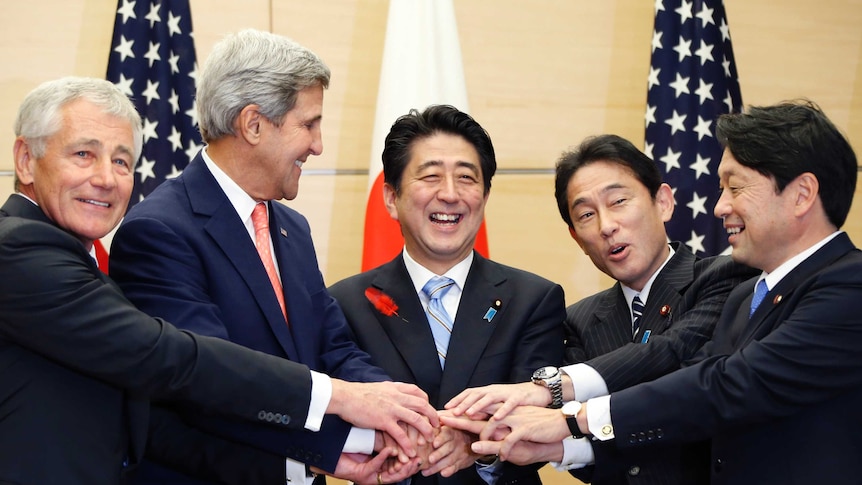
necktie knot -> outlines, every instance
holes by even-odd
[[[768,289],[766,284],[765,279],[761,279],[756,285],[754,294],[751,302],[750,317],[752,316],[755,311],[762,302],[768,292]]]
[[[422,290],[431,300],[438,299],[436,300],[442,299],[455,283],[451,278],[440,276],[434,276],[423,286]]]
[[[633,319],[632,328],[632,332],[633,336],[636,335],[639,329],[639,320],[643,313],[644,309],[644,305],[642,301],[637,294],[632,301],[632,315]]]

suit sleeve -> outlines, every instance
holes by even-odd
[[[633,385],[651,380],[678,369],[698,351],[711,337],[725,302],[731,290],[754,274],[750,268],[734,263],[728,258],[720,258],[705,271],[685,290],[684,299],[692,303],[689,309],[680,315],[672,315],[673,321],[666,331],[652,336],[647,344],[630,343],[613,351],[591,359],[586,362],[602,376],[610,392],[624,389]],[[584,360],[585,356],[573,322],[570,317],[566,322],[567,344],[567,363],[575,363]]]
[[[150,416],[150,422],[146,452],[147,459],[194,477],[218,482],[229,485],[263,485],[285,482],[285,460],[278,455],[247,446],[241,446],[229,440],[208,434],[186,424],[178,414],[164,407],[152,406]]]
[[[142,310],[183,322],[183,327],[196,333],[226,340],[236,339],[238,335],[230,335],[223,321],[218,307],[210,298],[197,254],[166,225],[154,219],[138,218],[123,225],[114,240],[111,270],[127,295]],[[220,419],[187,409],[183,416],[186,421],[200,430],[233,441],[236,447],[249,445],[333,472],[350,429],[349,424],[334,416],[326,416],[319,432],[315,433],[303,429],[277,431],[228,419]],[[285,363],[291,363],[286,359],[271,357]]]
[[[627,448],[641,445],[638,441],[623,438],[661,427],[661,443],[675,444],[709,437],[722,429],[759,423],[798,414],[804,418],[804,411],[862,386],[862,314],[857,310],[862,281],[859,270],[861,259],[857,256],[810,279],[774,308],[769,316],[774,328],[760,339],[756,339],[730,354],[717,355],[659,379],[611,395],[611,415],[618,447]],[[717,333],[724,332],[729,320],[723,319]],[[650,413],[643,413],[644,402],[650,403]]]
[[[283,428],[301,428],[306,418],[310,399],[311,379],[307,367],[244,348],[219,339],[204,337],[181,331],[161,319],[153,318],[137,310],[111,281],[99,273],[79,241],[54,227],[43,223],[9,221],[0,228],[0,305],[3,309],[0,336],[16,344],[61,363],[78,372],[102,380],[138,396],[187,401],[223,414]],[[265,419],[277,414],[281,419]]]

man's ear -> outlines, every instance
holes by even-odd
[[[673,192],[670,186],[666,183],[662,183],[657,192],[655,198],[655,202],[659,208],[663,221],[667,222],[671,219],[674,209],[674,201]]]
[[[393,220],[397,221],[399,220],[398,215],[396,204],[397,194],[395,188],[387,183],[383,183],[383,194],[384,204],[390,216]]]
[[[36,160],[33,156],[29,142],[19,135],[16,139],[13,146],[13,153],[15,169],[15,173],[21,185],[29,185],[33,183],[33,173]]]
[[[795,191],[794,198],[795,196],[795,215],[800,216],[808,212],[817,201],[819,197],[819,182],[815,175],[809,172],[801,173],[792,183]]]
[[[235,125],[237,135],[242,138],[251,145],[257,145],[260,141],[262,125],[264,118],[260,112],[260,107],[255,104],[251,104],[244,107],[240,112],[235,121]]]

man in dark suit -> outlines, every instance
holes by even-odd
[[[244,346],[307,365],[311,369],[350,381],[382,381],[390,379],[349,337],[345,319],[334,299],[327,293],[317,262],[308,224],[303,216],[277,201],[296,198],[303,162],[322,151],[321,124],[323,93],[329,82],[330,70],[313,52],[282,36],[255,30],[247,30],[228,36],[215,45],[200,74],[197,95],[200,131],[207,144],[178,178],[166,182],[130,211],[113,239],[110,271],[128,298],[144,311],[179,323],[183,329],[236,342]],[[203,414],[195,407],[176,408],[183,421],[195,429],[291,458],[281,465],[281,481],[306,482],[306,464],[318,466],[322,459],[337,452],[372,453],[381,443],[370,429],[360,430],[334,423],[315,444],[278,434],[257,432],[245,425]],[[197,483],[192,478],[150,462],[143,469],[138,483]],[[178,462],[165,460],[159,452],[164,443],[154,432],[149,455],[174,468]],[[194,447],[185,447],[191,461],[199,451]]]
[[[566,309],[566,351],[563,384],[565,400],[584,400],[658,377],[677,369],[696,353],[710,337],[726,298],[734,287],[754,275],[754,271],[723,256],[702,259],[694,256],[682,243],[668,243],[664,224],[672,217],[674,206],[670,187],[663,183],[656,164],[627,140],[614,135],[602,135],[585,139],[575,150],[564,153],[556,165],[555,194],[561,216],[569,227],[569,233],[599,269],[618,281],[613,287],[577,302]],[[612,447],[592,447],[590,440],[569,438],[542,459],[558,462],[557,469],[568,470],[579,479],[597,484],[693,484],[707,482],[705,449],[691,446],[667,448],[651,453],[617,454]],[[548,392],[527,384],[524,391],[538,394],[535,399],[549,399]],[[595,466],[572,468],[578,458],[587,462],[594,455]],[[498,398],[513,400],[518,394],[509,389]],[[634,308],[640,315],[635,322]]]
[[[724,220],[735,260],[762,270],[762,274],[737,287],[729,296],[712,339],[701,351],[701,362],[650,382],[586,402],[576,416],[576,432],[593,434],[598,440],[613,440],[618,448],[632,450],[686,443],[705,438],[712,439],[711,484],[806,483],[856,484],[862,424],[858,411],[862,403],[862,315],[857,309],[862,287],[862,255],[841,228],[850,210],[857,179],[857,159],[848,142],[817,106],[809,102],[788,102],[773,106],[749,108],[746,113],[721,116],[717,125],[717,137],[726,148],[718,170],[722,193],[713,213]],[[535,408],[503,418],[513,429],[500,448],[504,454],[519,440],[545,441],[571,432],[562,418]],[[496,438],[493,425],[482,434]]]
[[[377,426],[397,434],[400,420],[420,425],[424,419],[411,408],[436,420],[436,413],[424,400],[426,395],[414,386],[387,383],[353,384],[310,372],[307,366],[253,351],[226,341],[179,331],[167,322],[138,311],[97,267],[92,252],[93,242],[111,230],[125,213],[132,187],[134,165],[141,152],[142,128],[139,115],[120,89],[103,79],[65,78],[41,84],[25,98],[17,114],[14,146],[15,192],[0,209],[0,483],[123,484],[144,455],[150,398],[191,402],[205,410],[284,430],[317,429],[313,405],[363,426]],[[223,457],[234,466],[255,458],[245,453]],[[219,453],[222,442],[201,451]],[[392,397],[398,402],[386,409]]]
[[[493,145],[487,133],[473,118],[451,106],[431,106],[420,113],[415,110],[397,120],[387,136],[383,153],[384,201],[390,215],[400,223],[405,242],[405,250],[389,263],[334,284],[330,290],[342,307],[358,344],[396,380],[415,383],[429,394],[430,402],[438,408],[466,387],[527,380],[538,367],[558,365],[562,357],[562,321],[564,317],[564,295],[561,287],[538,276],[485,259],[473,250],[496,167]],[[540,483],[535,467],[516,467],[509,464],[474,465],[477,456],[469,452],[469,436],[454,435],[454,430],[444,429],[434,443],[436,450],[431,459],[433,466],[411,480],[415,483],[515,483]],[[434,312],[432,299],[423,288],[430,279],[442,276],[450,279],[443,300],[445,328],[436,320],[430,320],[425,311]],[[374,304],[374,292],[391,299],[399,307],[395,315]]]

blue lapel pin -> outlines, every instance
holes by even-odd
[[[488,321],[490,323],[498,311],[501,306],[501,301],[498,299],[496,299],[491,307],[490,306],[483,317],[483,319]]]

